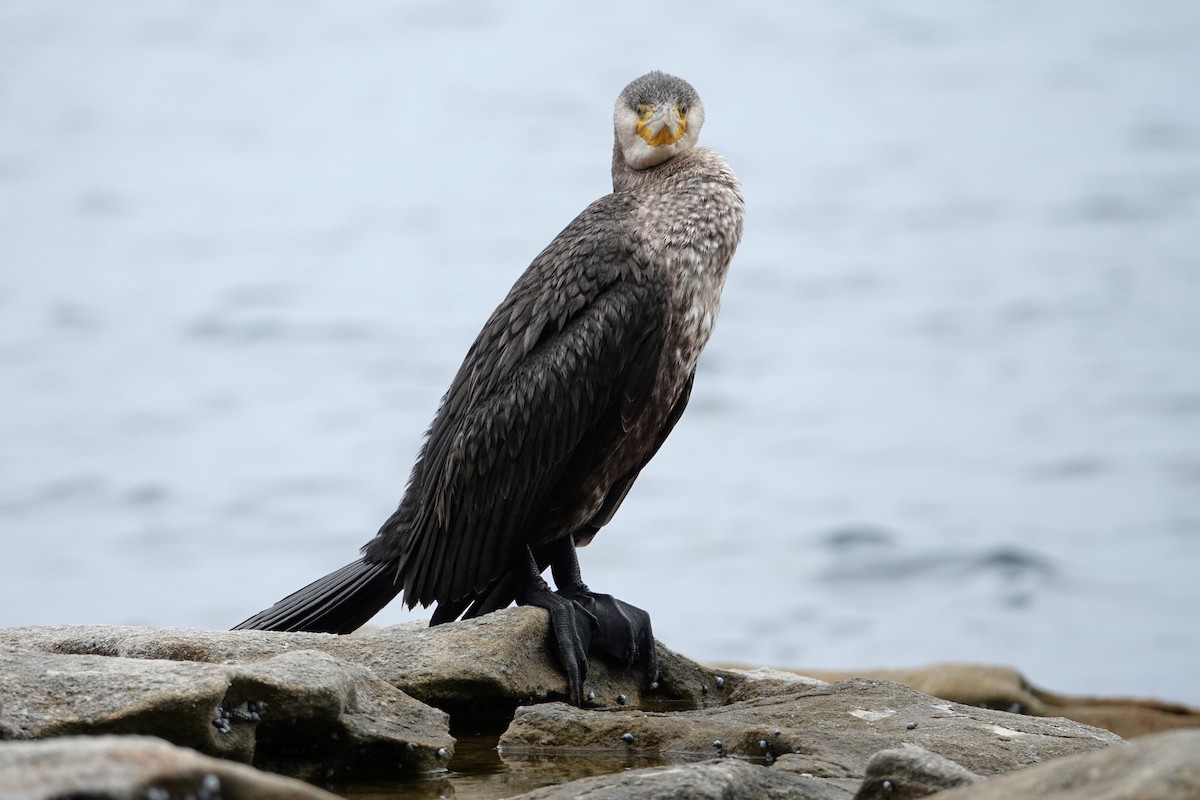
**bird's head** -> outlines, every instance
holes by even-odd
[[[638,78],[621,91],[614,108],[614,123],[617,142],[626,163],[631,169],[640,170],[655,166],[694,147],[704,120],[703,104],[692,86],[684,80],[655,70]]]

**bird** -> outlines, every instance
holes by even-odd
[[[350,634],[401,593],[408,608],[435,606],[430,625],[476,617],[515,604],[545,608],[566,679],[568,701],[582,706],[590,653],[608,656],[630,668],[640,664],[652,688],[658,684],[658,655],[648,612],[611,596],[591,591],[582,578],[577,553],[617,512],[638,476],[674,428],[690,399],[699,357],[713,330],[730,261],[742,238],[745,212],[741,185],[727,161],[711,148],[696,146],[706,110],[693,86],[681,78],[655,70],[633,80],[621,91],[614,106],[613,191],[590,204],[537,255],[485,323],[440,402],[398,506],[354,561],[300,589],[234,628]],[[542,576],[549,568],[555,589]]]

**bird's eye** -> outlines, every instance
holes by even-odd
[[[680,104],[678,107],[678,112],[681,118],[686,116],[690,108],[685,104]]]
[[[638,116],[643,122],[653,114],[653,107],[648,104],[639,104],[637,107]]]

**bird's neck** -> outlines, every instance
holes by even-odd
[[[634,169],[629,166],[622,151],[619,141],[615,141],[612,166],[613,192],[617,192],[637,190],[651,181],[661,182],[664,177],[677,171],[690,154],[691,150],[672,157],[666,161],[652,167],[641,169]]]

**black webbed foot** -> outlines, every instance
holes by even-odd
[[[560,596],[571,599],[577,608],[595,621],[595,627],[592,633],[590,651],[603,654],[615,659],[628,668],[640,663],[644,668],[651,688],[656,688],[659,675],[657,654],[649,614],[643,610],[608,595],[590,591],[581,578],[573,537],[565,537],[548,547],[545,553]]]
[[[583,683],[586,679],[588,670],[588,652],[593,640],[593,635],[597,628],[597,620],[592,614],[571,599],[551,590],[538,573],[536,563],[530,554],[529,561],[533,570],[526,585],[521,588],[516,598],[519,605],[528,605],[545,609],[550,614],[550,625],[568,682],[568,700],[574,705],[581,705],[583,696]]]
[[[610,595],[588,591],[585,586],[583,590],[571,589],[558,592],[562,596],[568,598],[581,610],[595,621],[595,627],[591,635],[590,652],[605,654],[629,668],[640,663],[652,685],[657,683],[659,675],[656,649],[649,614],[642,609],[615,598]]]
[[[593,642],[593,633],[596,628],[596,620],[585,610],[569,599],[547,589],[542,592],[534,592],[524,598],[526,604],[544,608],[549,612],[551,627],[562,664],[568,680],[568,701],[575,706],[581,705],[583,696],[583,685],[588,673],[588,652]]]
[[[512,574],[515,580],[503,583],[512,589],[517,603],[546,609],[550,615],[551,628],[568,682],[568,698],[573,705],[581,705],[584,697],[583,686],[588,674],[588,653],[598,653],[613,658],[628,668],[638,664],[643,665],[651,689],[656,688],[659,675],[657,653],[649,615],[645,611],[606,594],[591,592],[581,579],[572,539],[565,537],[540,552],[537,558],[529,549],[520,560],[514,563]],[[542,557],[551,565],[558,591],[551,591],[540,575],[543,565]],[[495,595],[503,599],[505,592],[497,590],[484,599],[480,607],[487,610]],[[471,616],[478,612],[473,605],[466,615]]]

